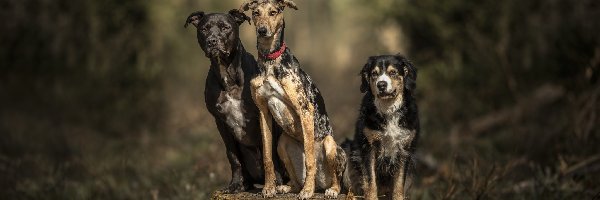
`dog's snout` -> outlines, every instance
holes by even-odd
[[[257,33],[258,31],[259,35],[264,36],[267,34],[267,29],[264,27],[260,27],[259,29],[258,27]]]
[[[213,47],[217,44],[218,40],[214,38],[209,38],[207,42],[208,42],[208,46]]]
[[[379,90],[381,91],[385,91],[387,87],[387,82],[383,81],[378,81],[376,85]]]

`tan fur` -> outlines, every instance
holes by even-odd
[[[324,138],[323,145],[325,150],[326,158],[327,173],[328,173],[333,176],[332,177],[332,182],[330,188],[326,190],[326,196],[332,196],[337,195],[340,191],[340,185],[338,176],[337,169],[338,168],[336,160],[337,150],[337,145],[333,137],[329,135]]]
[[[294,140],[289,137],[290,136],[282,135],[278,144],[278,152],[286,170],[287,170],[288,174],[290,177],[290,183],[287,183],[290,185],[291,189],[290,191],[295,192],[297,192],[301,189],[299,188],[301,183],[298,183],[298,180],[302,180],[302,177],[297,177],[298,171],[296,170],[303,170],[301,169],[296,169],[296,165],[292,162],[292,159],[288,153],[288,146],[290,145],[294,145],[292,140]]]
[[[262,82],[255,81],[256,79],[251,80],[252,90],[252,96],[256,104],[260,111],[259,114],[260,119],[261,133],[263,144],[263,158],[265,173],[265,184],[263,190],[263,194],[266,196],[273,196],[276,191],[276,186],[275,182],[276,180],[273,161],[272,158],[272,131],[271,133],[272,118],[269,111],[267,103],[261,98],[255,95],[254,88],[262,86]]]
[[[378,193],[376,181],[377,181],[375,168],[376,160],[376,152],[372,150],[369,153],[369,157],[370,163],[368,171],[368,173],[370,173],[371,180],[367,180],[368,182],[366,186],[366,188],[363,188],[365,199],[370,200],[378,199],[377,198]]]
[[[394,77],[390,76],[392,83],[391,87],[396,88],[402,88],[403,86],[404,80],[404,76],[398,75]],[[376,80],[377,82],[377,76],[368,76],[370,77],[369,84],[371,90],[369,91],[377,91],[377,85]],[[381,70],[384,67],[376,66],[375,66],[371,72],[368,73],[374,73],[379,74]],[[390,73],[394,72],[398,74],[400,72],[392,67],[387,67],[386,73],[389,75]],[[386,100],[389,98],[376,98],[379,100]],[[402,95],[398,95],[398,97],[402,97]],[[390,103],[394,101],[387,101],[388,102]],[[405,72],[405,74],[407,73],[409,72]]]
[[[372,144],[373,144],[373,142],[381,140],[381,133],[378,131],[373,130],[366,128],[364,130],[365,137],[366,136],[369,143]]]
[[[281,57],[268,61],[261,57],[258,61],[260,66],[265,71],[251,81],[251,87],[252,95],[259,108],[261,115],[269,115],[269,119],[273,118],[284,130],[285,135],[282,135],[278,144],[277,152],[282,160],[286,169],[290,175],[292,190],[299,186],[303,186],[298,197],[304,199],[312,197],[315,189],[315,180],[317,172],[317,162],[315,149],[320,149],[324,147],[325,152],[326,172],[332,179],[331,187],[327,188],[326,195],[336,197],[340,190],[336,164],[337,146],[331,136],[326,137],[323,141],[315,141],[314,108],[308,97],[303,84],[297,74],[292,73],[280,79],[275,78],[273,70],[281,61]],[[283,29],[284,23],[282,11],[284,7],[297,8],[294,2],[290,0],[252,0],[242,4],[241,10],[252,10],[252,19],[256,29],[267,28],[267,37],[257,37],[257,46],[260,53],[272,52],[278,44],[274,41],[280,41],[280,33]],[[274,174],[271,151],[264,151],[265,175]],[[272,136],[263,136],[266,134],[270,135],[271,131],[262,127],[263,140],[265,148],[272,148]],[[272,197],[271,188],[275,181],[266,175],[265,187],[270,186],[262,192],[265,197]],[[303,163],[305,168],[301,169],[295,164],[296,148],[302,148]],[[298,177],[298,171],[306,169],[306,176]],[[271,96],[274,89],[277,97]],[[280,87],[273,89],[273,85]],[[269,109],[276,110],[271,113]],[[294,156],[289,155],[294,152]],[[268,86],[272,88],[265,89]]]
[[[394,176],[394,182],[392,194],[392,199],[397,200],[401,200],[405,199],[405,195],[404,193],[405,187],[404,182],[406,174],[405,168],[404,165],[401,165],[399,170]]]
[[[300,196],[303,197],[307,196],[311,197],[314,192],[315,187],[316,163],[314,148],[314,121],[313,117],[314,107],[309,103],[305,93],[300,93],[296,92],[300,86],[298,82],[293,80],[289,75],[288,77],[284,78],[280,82],[293,108],[300,117],[302,128],[303,141],[305,156],[305,163],[307,172],[303,188],[300,192]],[[308,104],[307,109],[303,109],[301,102],[304,101],[304,104]]]

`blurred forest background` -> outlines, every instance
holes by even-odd
[[[412,199],[583,199],[600,198],[600,84],[598,80],[600,61],[600,0],[534,0],[527,1],[405,0],[295,0],[301,10],[286,10],[287,41],[304,68],[313,78],[323,93],[338,142],[352,136],[360,99],[358,73],[369,55],[402,53],[409,56],[419,69],[417,91],[422,131],[418,152],[416,182],[411,193]],[[209,63],[196,43],[194,28],[183,29],[184,19],[193,11],[225,12],[240,5],[240,0],[105,1],[29,0],[3,0],[0,4],[0,88],[0,199],[206,199],[212,190],[226,186],[230,173],[222,142],[203,102],[204,82]],[[256,56],[255,30],[245,23],[242,27],[242,40],[249,51]]]

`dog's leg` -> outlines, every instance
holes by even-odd
[[[325,161],[326,163],[328,176],[331,176],[331,183],[330,188],[326,189],[325,194],[326,198],[336,198],[340,191],[339,179],[338,174],[337,152],[337,145],[335,141],[331,135],[329,135],[324,138],[323,144],[325,151],[326,160]]]
[[[228,130],[224,122],[220,121],[221,120],[216,120],[217,127],[220,134],[225,144],[227,156],[229,162],[231,167],[232,177],[230,182],[227,188],[223,189],[222,192],[227,193],[236,193],[244,191],[247,189],[244,174],[242,166],[241,153],[237,146],[237,143],[233,137],[233,136]]]
[[[394,176],[394,181],[392,199],[397,200],[403,200],[407,197],[405,197],[405,193],[407,177],[409,161],[411,160],[404,158],[403,163]]]
[[[297,192],[301,189],[299,187],[303,180],[304,169],[303,149],[298,142],[287,135],[283,134],[280,137],[277,147],[278,154],[285,167],[290,178],[290,182],[289,182],[287,187],[278,187],[278,190],[284,190],[282,191],[277,191],[281,193],[293,192]]]
[[[265,174],[265,180],[264,187],[262,191],[264,197],[273,197],[276,193],[276,179],[275,175],[272,151],[272,145],[273,145],[271,128],[272,124],[272,118],[267,107],[265,103],[257,100],[257,105],[260,110],[259,118],[260,117],[261,132],[263,145],[263,159]]]
[[[283,193],[281,194],[289,193],[291,189],[285,182],[288,178],[289,177],[284,176],[286,170],[281,158],[280,157],[278,153],[274,154],[273,155],[273,159],[275,171],[276,179],[276,183],[277,187],[276,188],[277,193]],[[280,141],[282,136],[283,136],[281,127],[277,126],[275,122],[272,127],[273,142],[278,141]],[[273,145],[273,152],[278,152],[278,149],[277,149],[279,145]],[[285,178],[286,180],[283,179]]]
[[[315,142],[314,116],[313,115],[315,111],[313,105],[309,103],[308,98],[302,89],[298,89],[303,85],[297,79],[291,78],[293,76],[289,76],[282,79],[281,84],[294,111],[300,116],[303,144],[305,155],[305,163],[307,171],[303,187],[299,194],[299,199],[308,199],[314,194],[316,170],[316,161],[314,144]]]
[[[376,173],[375,169],[376,163],[376,152],[373,148],[373,146],[371,146],[371,148],[368,153],[368,158],[366,162],[367,170],[367,183],[366,187],[362,190],[366,191],[364,195],[366,200],[373,200],[378,198],[378,194],[376,182]]]
[[[302,118],[303,141],[303,145],[305,154],[306,175],[303,188],[299,194],[299,199],[307,199],[312,197],[314,192],[315,187],[316,169],[316,161],[314,145],[314,129],[313,112],[312,108],[310,111],[305,111]]]

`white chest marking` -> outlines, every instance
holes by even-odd
[[[400,127],[398,123],[398,117],[393,117],[387,121],[387,123],[382,132],[382,137],[381,141],[382,147],[382,157],[389,157],[393,162],[397,158],[399,153],[404,154],[408,152],[404,152],[404,147],[408,145],[410,141],[411,131],[405,128]]]
[[[221,112],[226,116],[226,120],[227,125],[233,129],[235,135],[237,139],[242,139],[244,133],[243,129],[246,125],[246,120],[243,115],[244,111],[241,100],[233,98],[228,94],[225,94],[225,100],[220,103],[221,108]]]
[[[375,98],[374,103],[376,107],[379,114],[386,115],[391,115],[399,109],[400,109],[403,104],[403,97],[400,93],[395,99],[391,100],[385,99],[387,100],[378,99],[380,98]]]
[[[267,99],[271,97],[275,97],[281,99],[283,99],[285,92],[282,87],[279,83],[274,77],[270,76],[268,76],[268,77],[264,79],[263,85],[257,89],[258,94],[262,97]]]

